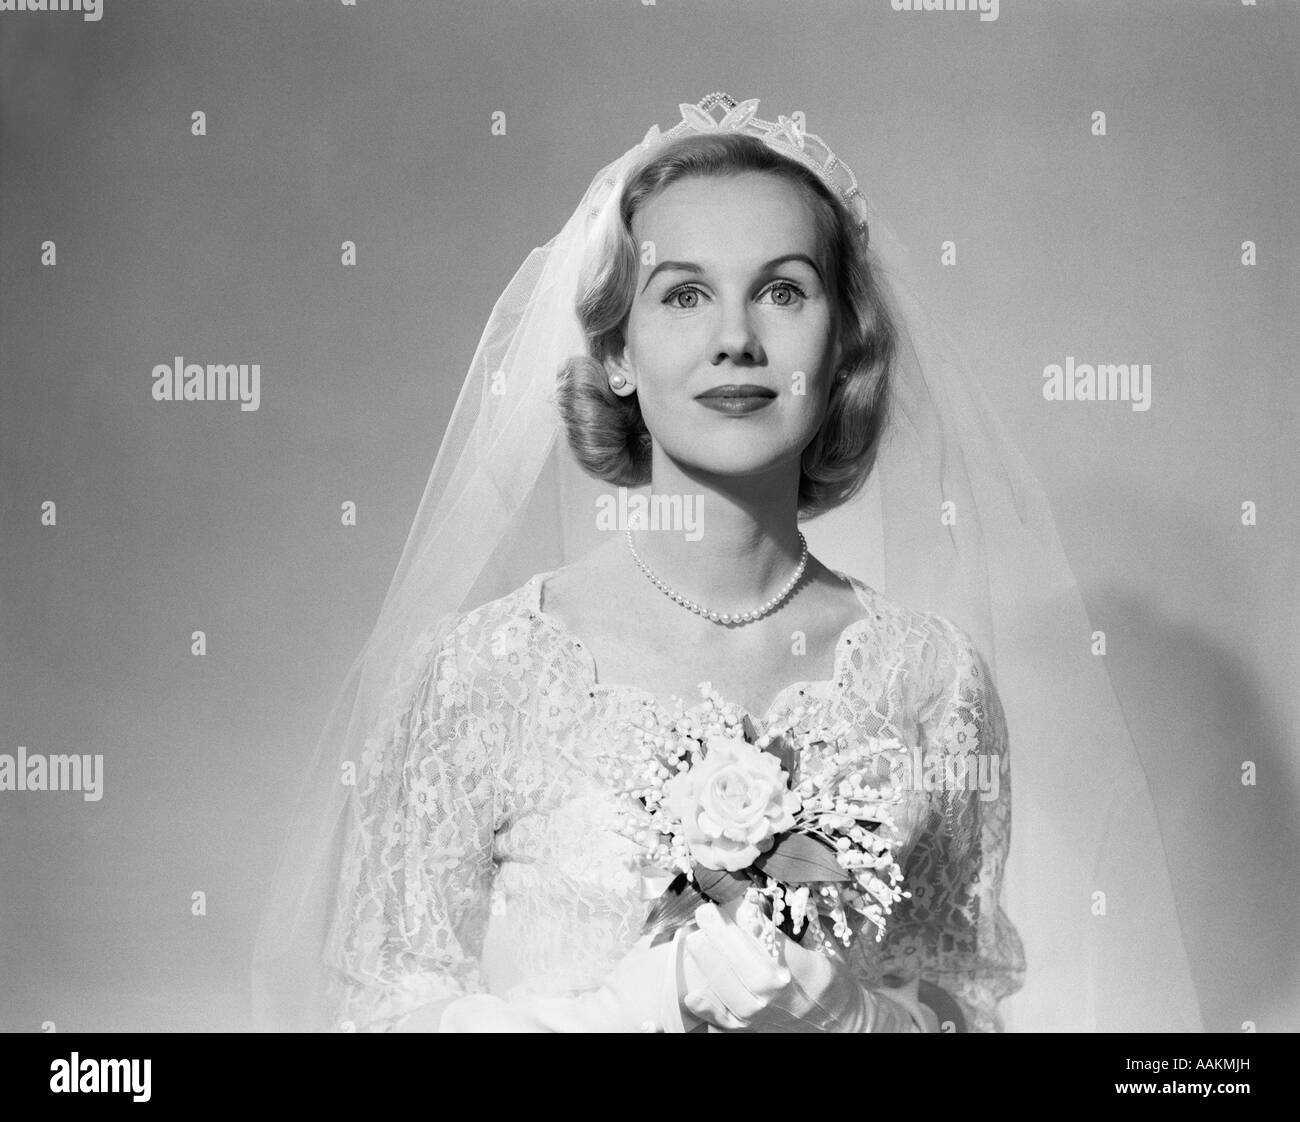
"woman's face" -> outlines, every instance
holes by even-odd
[[[748,475],[794,464],[822,424],[839,350],[832,341],[833,294],[819,271],[814,220],[798,189],[777,176],[746,172],[738,176],[684,179],[663,190],[633,216],[632,232],[640,251],[639,275],[626,329],[626,350],[610,367],[622,371],[635,385],[642,413],[657,450],[685,467],[723,476]],[[720,387],[749,387],[754,392],[738,399],[716,396]]]

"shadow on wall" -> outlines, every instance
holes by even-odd
[[[1106,630],[1108,668],[1152,789],[1194,979],[1207,1032],[1241,1032],[1248,1021],[1259,1031],[1300,1031],[1300,997],[1295,984],[1300,949],[1295,938],[1300,907],[1300,881],[1295,874],[1300,854],[1299,797],[1283,721],[1242,660],[1187,620],[1164,616],[1119,586],[1097,592],[1098,611],[1089,613],[1096,627]],[[1243,784],[1243,763],[1255,764],[1255,785]]]

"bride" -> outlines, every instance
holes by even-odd
[[[852,172],[796,119],[759,120],[756,105],[719,94],[682,108],[682,122],[602,170],[565,230],[528,260],[492,313],[383,613],[322,742],[258,943],[262,1024],[372,1031],[995,1031],[1005,1027],[1001,1003],[1025,984],[1027,955],[1002,893],[1011,837],[1009,727],[984,643],[1011,632],[988,561],[960,543],[993,541],[989,501],[947,482],[960,536],[946,508],[899,510],[901,488],[876,498],[893,523],[867,525],[861,501],[884,468],[894,432],[926,428],[923,404],[953,427],[951,393],[898,316],[903,302]],[[808,733],[846,722],[858,732],[862,767],[898,769],[917,753],[991,762],[991,786],[925,782],[913,771],[894,823],[905,896],[885,919],[882,939],[857,915],[849,944],[811,949],[769,929],[753,907],[703,904],[669,941],[641,935],[653,887],[618,779],[636,744],[710,705],[761,730]],[[1132,918],[1044,956],[1043,984],[1079,1028],[1113,997],[1091,968],[1097,956],[1129,971],[1106,938],[1130,939]],[[702,532],[640,524],[599,541],[582,489],[648,486],[653,496],[696,503]],[[875,540],[930,603],[909,604],[817,559],[800,528],[831,524],[827,544]],[[1147,879],[1144,936],[1182,954],[1166,883]],[[1078,839],[1089,873],[1128,864],[1131,852],[1099,860],[1102,812]],[[965,424],[940,432],[942,458],[978,462]],[[1186,973],[1165,960],[1162,992],[1186,999]],[[942,576],[922,531],[956,544]],[[1083,923],[1083,910],[1030,926],[1059,934]],[[1102,779],[1075,803],[1112,805]],[[1064,883],[1072,873],[1065,858],[1045,874]],[[1148,828],[1149,806],[1136,802],[1130,819]],[[1025,892],[1042,880],[1041,864],[1025,872]],[[1116,880],[1103,885],[1127,902],[1130,888]],[[1098,706],[1114,700],[1090,681]]]

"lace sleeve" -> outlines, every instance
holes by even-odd
[[[910,898],[900,902],[888,922],[882,949],[882,970],[890,984],[919,983],[919,999],[933,1009],[944,1028],[951,1031],[959,1011],[966,1031],[993,1032],[1003,1029],[996,1004],[1023,984],[1024,964],[1021,941],[1001,906],[1001,881],[1009,844],[1011,796],[1009,745],[1004,711],[985,661],[968,635],[945,618],[930,614],[926,659],[929,671],[916,720],[930,794],[929,820],[902,864]],[[931,771],[929,759],[942,756],[942,766]]]
[[[341,889],[339,923],[334,952],[342,983],[336,1003],[340,1025],[360,1031],[392,1031],[404,1016],[421,1007],[482,991],[478,964],[490,908],[495,790],[494,771],[488,747],[470,710],[472,683],[463,671],[453,632],[432,656],[416,660],[415,680],[389,697],[410,699],[407,704],[396,701],[366,745],[355,803],[355,817]]]

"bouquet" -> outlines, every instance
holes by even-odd
[[[900,747],[895,739],[864,743],[845,722],[835,727],[800,728],[805,709],[796,707],[786,723],[759,734],[751,719],[725,703],[708,682],[700,684],[706,707],[676,712],[669,724],[644,727],[630,764],[624,757],[613,771],[629,801],[624,832],[641,846],[642,877],[654,900],[641,935],[651,934],[653,946],[690,921],[698,905],[712,901],[721,907],[745,898],[763,916],[763,939],[774,956],[777,930],[799,942],[808,934],[819,947],[827,938],[824,925],[847,947],[852,940],[851,912],[875,926],[877,941],[885,934],[885,918],[897,902],[911,894],[898,887],[903,876],[894,856],[896,833],[889,809],[903,797],[891,777],[881,777],[873,762],[885,759],[884,749]]]

